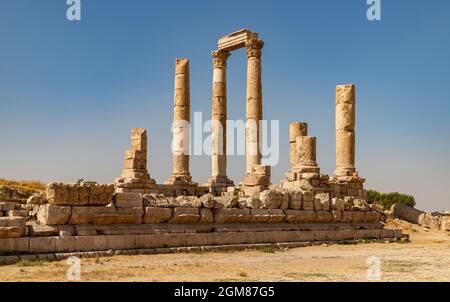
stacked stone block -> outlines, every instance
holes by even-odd
[[[156,188],[156,181],[150,177],[147,171],[147,133],[145,129],[141,128],[133,128],[131,139],[132,140],[131,149],[125,152],[124,164],[121,178],[116,180],[116,187],[119,192],[136,192],[145,193],[145,190],[151,190]]]

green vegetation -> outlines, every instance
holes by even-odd
[[[416,205],[415,198],[412,196],[396,192],[392,193],[381,193],[374,190],[369,190],[367,191],[368,195],[368,202],[372,204],[373,203],[379,204],[381,205],[386,209],[390,209],[391,206],[396,203],[403,203],[409,206],[413,207]]]
[[[95,181],[87,181],[82,178],[81,178],[77,180],[77,184],[83,184],[81,183],[88,184],[97,184],[97,182]]]

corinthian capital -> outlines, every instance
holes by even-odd
[[[265,43],[261,40],[260,40],[253,39],[246,42],[247,57],[249,58],[252,57],[260,57],[261,55],[261,49],[263,48],[264,44]]]
[[[212,53],[211,53],[214,60],[213,61],[213,66],[216,67],[226,67],[226,63],[228,58],[231,54],[229,52],[221,50],[215,50],[217,51],[212,51]]]

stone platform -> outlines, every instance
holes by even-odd
[[[138,225],[91,225],[98,235],[74,236],[57,236],[6,238],[0,238],[0,255],[27,255],[32,258],[45,254],[55,258],[64,258],[62,254],[81,252],[134,250],[137,255],[149,249],[155,249],[211,246],[265,244],[329,242],[337,243],[352,240],[369,239],[391,241],[400,240],[404,236],[401,230],[384,229],[380,223],[345,224],[293,224],[282,223],[278,224],[219,224],[189,225],[151,224],[136,226]]]

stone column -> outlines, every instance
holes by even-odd
[[[297,166],[299,167],[299,172],[304,173],[318,173],[319,169],[316,160],[316,137],[308,136],[298,136],[296,140],[297,153],[299,157],[299,161]]]
[[[173,131],[172,150],[173,157],[172,155],[173,170],[172,174],[165,184],[174,184],[185,185],[192,184],[192,178],[189,171],[189,162],[190,118],[190,90],[189,67],[189,60],[177,58],[175,66],[174,103],[172,133]]]
[[[116,179],[115,184],[116,184],[117,192],[132,192],[137,190],[141,193],[144,193],[146,189],[154,188],[156,183],[154,179],[150,178],[147,169],[147,141],[148,141],[146,129],[140,128],[133,128],[131,138],[131,149],[125,152],[124,163],[121,178]]]
[[[298,122],[294,122],[289,124],[290,142],[290,159],[291,167],[293,167],[297,165],[299,161],[299,156],[297,153],[297,137],[302,136],[307,136],[307,123]]]
[[[226,131],[227,109],[226,84],[226,70],[227,60],[230,55],[227,51],[218,50],[212,52],[213,60],[213,80],[212,103],[212,124],[211,143],[212,153],[211,157],[212,163],[212,174],[206,185],[208,186],[223,187],[232,186],[233,182],[229,180],[226,174],[226,167],[227,163],[226,152]]]
[[[345,180],[349,180],[353,177],[357,177],[355,166],[355,86],[350,84],[351,85],[340,85],[336,87],[336,166],[335,175],[338,179]]]
[[[261,143],[261,136],[259,124],[262,119],[262,92],[261,69],[261,50],[265,44],[260,40],[250,40],[246,42],[247,62],[247,89],[246,112],[247,127],[246,132],[246,172],[251,173],[253,165],[261,165],[261,153],[260,149]]]

